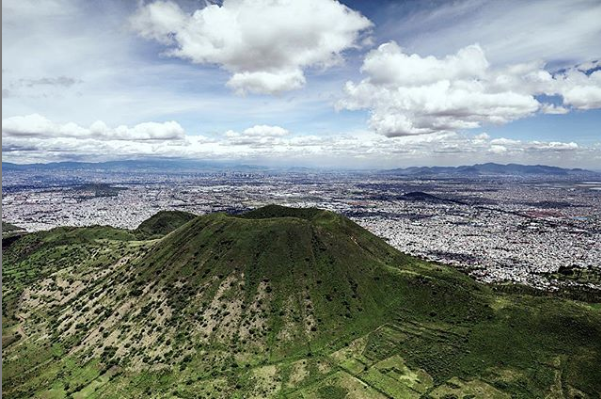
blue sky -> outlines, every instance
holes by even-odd
[[[478,0],[438,1],[376,1],[292,0],[160,1],[143,2],[52,0],[41,3],[30,0],[3,1],[3,161],[27,163],[78,159],[91,161],[157,157],[236,160],[240,162],[362,168],[502,162],[540,163],[601,169],[601,73],[598,62],[601,58],[601,3],[595,0],[495,1]]]

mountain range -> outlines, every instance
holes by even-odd
[[[447,167],[417,167],[401,168],[382,171],[383,174],[398,175],[410,175],[414,176],[429,175],[446,175],[469,176],[484,176],[495,175],[518,176],[540,175],[557,176],[580,175],[596,175],[599,173],[583,169],[569,169],[552,166],[540,165],[503,164],[491,163],[477,164],[469,166]]]
[[[247,165],[230,162],[221,162],[163,159],[165,160],[131,160],[94,163],[74,162],[61,162],[41,164],[18,164],[2,162],[2,171],[102,171],[125,172],[131,171],[140,172],[165,172],[169,173],[182,172],[209,171],[313,171],[318,169],[304,168],[279,168],[256,165]],[[380,174],[391,175],[424,176],[437,175],[449,175],[470,177],[475,176],[503,175],[510,176],[529,176],[536,175],[559,176],[599,176],[598,172],[582,169],[567,169],[554,166],[486,163],[468,166],[448,167],[437,166],[433,167],[414,167],[383,170],[375,172]],[[356,171],[360,173],[372,172],[374,171]]]
[[[2,287],[3,397],[82,398],[164,397],[245,398],[285,397],[296,398],[597,398],[601,389],[601,310],[598,303],[577,301],[520,287],[483,285],[452,268],[409,257],[341,215],[313,208],[303,209],[268,206],[235,217],[221,213],[199,216],[183,213],[160,212],[132,231],[103,226],[55,229],[21,236],[3,250]]]

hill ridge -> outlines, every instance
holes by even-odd
[[[543,397],[552,392],[574,392],[591,399],[601,388],[599,370],[593,366],[601,362],[601,342],[591,338],[601,336],[601,312],[598,307],[560,299],[500,293],[448,267],[425,262],[405,255],[343,216],[328,211],[268,206],[238,217],[221,213],[194,217],[162,237],[144,240],[130,231],[104,228],[64,229],[29,234],[17,240],[3,255],[3,394],[9,397],[53,396],[140,397],[156,396],[253,397],[443,397],[447,395],[489,397]]]

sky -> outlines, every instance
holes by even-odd
[[[20,163],[165,158],[224,161],[277,166],[304,166],[334,168],[387,168],[428,165],[460,165],[486,162],[540,164],[601,169],[601,2],[597,0],[533,0],[373,1],[297,0],[149,1],[3,0],[2,9],[2,161]]]

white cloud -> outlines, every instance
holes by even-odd
[[[131,19],[132,28],[137,31],[139,35],[145,38],[154,40],[167,45],[175,44],[174,34],[186,24],[188,23],[188,17],[175,2],[168,1],[156,1],[156,2],[141,6],[136,14]]]
[[[279,137],[288,135],[289,131],[283,128],[278,126],[260,125],[256,125],[244,130],[244,134],[249,136],[274,137]]]
[[[33,137],[43,139],[65,138],[82,139],[93,138],[97,140],[123,140],[136,141],[153,140],[157,141],[168,140],[182,140],[185,136],[184,129],[175,121],[161,123],[149,122],[138,124],[132,127],[123,125],[111,128],[101,121],[96,122],[86,128],[71,122],[64,124],[56,123],[38,114],[33,114],[25,116],[16,116],[2,120],[2,137]]]
[[[541,112],[545,114],[552,114],[559,115],[566,114],[570,112],[568,108],[562,106],[558,106],[553,104],[542,104],[541,108]]]
[[[505,146],[499,145],[491,145],[489,151],[490,152],[494,154],[504,154],[507,152],[507,148]]]
[[[589,75],[578,68],[572,68],[563,75],[558,78],[561,86],[559,90],[564,99],[564,103],[579,109],[585,110],[601,108],[601,70],[597,70]],[[600,67],[598,62],[596,68]]]
[[[361,33],[372,26],[371,22],[359,13],[334,0],[224,0],[222,5],[210,4],[190,15],[185,12],[173,1],[157,1],[141,6],[131,19],[131,25],[140,36],[157,41],[168,47],[166,55],[189,60],[197,64],[217,64],[233,74],[227,85],[239,93],[251,92],[271,94],[301,88],[305,83],[304,69],[312,67],[327,68],[342,62],[342,51],[359,46]]]
[[[544,69],[544,63],[538,62],[510,65],[500,68],[491,67],[479,45],[471,45],[443,58],[423,57],[416,54],[408,55],[394,42],[388,42],[367,53],[361,71],[368,76],[359,83],[347,82],[345,89],[346,97],[338,102],[337,107],[350,110],[369,109],[371,114],[369,123],[373,130],[389,137],[426,134],[477,128],[489,124],[503,124],[535,114],[539,110],[546,113],[566,113],[569,107],[580,109],[601,108],[601,71],[588,73],[577,66],[552,75]],[[542,95],[561,96],[564,102],[563,106],[540,103],[534,96]]]
[[[242,72],[234,74],[227,83],[227,86],[234,90],[238,94],[242,95],[248,92],[268,94],[280,93],[280,92],[298,89],[302,88],[306,84],[306,79],[301,69],[292,69],[290,70],[283,70],[275,72],[260,71],[252,72]]]
[[[538,151],[542,150],[563,151],[570,151],[577,150],[579,147],[577,143],[571,142],[567,143],[563,142],[543,142],[535,141],[526,145],[526,149],[534,150],[538,150]]]
[[[488,162],[536,164],[548,164],[562,166],[598,167],[601,163],[601,143],[586,146],[571,142],[526,141],[503,138],[492,138],[486,133],[471,135],[453,132],[438,132],[428,135],[398,137],[391,139],[368,131],[326,136],[294,134],[279,126],[255,125],[239,132],[229,131],[216,138],[201,136],[179,136],[172,140],[135,140],[141,137],[149,137],[149,133],[129,134],[129,139],[112,133],[95,135],[87,133],[101,131],[106,127],[101,123],[86,129],[73,124],[54,124],[46,120],[40,119],[44,124],[31,124],[29,130],[36,126],[52,134],[16,134],[14,129],[8,132],[3,127],[3,160],[10,162],[42,162],[68,160],[98,161],[160,157],[173,158],[227,160],[262,164],[307,165],[326,167],[375,167],[380,168],[422,165],[455,165]]]
[[[363,72],[369,75],[372,83],[379,85],[410,86],[409,87],[431,84],[436,81],[480,78],[484,76],[489,65],[483,51],[479,45],[472,45],[459,50],[457,54],[447,56],[440,60],[432,56],[422,57],[416,54],[409,55],[402,52],[401,48],[393,41],[380,46],[377,51],[373,51],[366,57],[362,68]]]
[[[496,138],[498,139],[493,139],[489,142],[493,145],[512,146],[519,146],[521,142],[522,141],[504,138]]]
[[[282,138],[290,134],[288,130],[278,126],[262,125],[256,125],[246,129],[241,133],[230,130],[225,133],[227,140],[223,143],[234,146],[250,146],[254,148],[276,146],[283,142]]]

